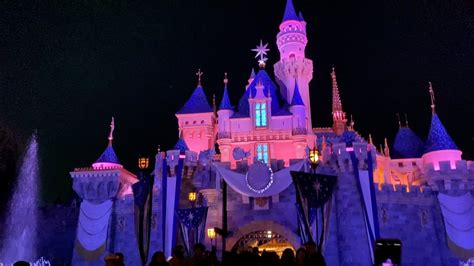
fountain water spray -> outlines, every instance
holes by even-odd
[[[6,215],[8,217],[4,231],[4,237],[2,247],[0,251],[0,261],[8,265],[18,260],[33,261],[37,260],[36,247],[37,222],[38,214],[39,175],[38,148],[37,137],[35,132],[32,136],[27,147],[16,183],[14,187],[13,194],[10,200]]]

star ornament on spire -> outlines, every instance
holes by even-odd
[[[256,54],[255,58],[259,57],[258,62],[260,67],[263,68],[265,67],[265,62],[269,59],[265,57],[270,49],[268,47],[267,49],[268,43],[265,44],[264,45],[262,40],[260,40],[260,44],[255,48],[250,50],[256,52]]]

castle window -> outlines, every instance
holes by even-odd
[[[260,162],[261,161],[265,163],[268,163],[269,159],[268,144],[258,144],[257,147],[257,158]]]
[[[255,126],[258,127],[266,127],[267,125],[267,108],[266,103],[256,103],[255,106]]]

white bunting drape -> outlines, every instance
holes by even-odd
[[[77,239],[84,249],[91,251],[95,250],[101,246],[106,242],[110,215],[112,211],[112,206],[113,204],[111,200],[108,200],[102,203],[98,204],[92,203],[86,200],[81,203],[80,210],[79,219],[77,233]]]

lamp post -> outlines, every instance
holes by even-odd
[[[192,208],[194,208],[196,200],[197,200],[197,193],[194,191],[190,192],[189,191],[188,198],[188,199],[191,204]]]
[[[315,142],[313,149],[310,150],[309,154],[309,158],[311,169],[311,173],[316,176],[315,177],[316,183],[316,187],[317,187],[319,187],[319,183],[318,178],[316,175],[316,170],[319,164],[320,160],[319,151],[317,148],[317,143]],[[316,231],[316,235],[315,239],[317,243],[318,248],[320,247],[319,244],[321,241],[317,240],[319,239],[319,228],[318,213],[316,209],[315,214]],[[319,199],[318,189],[316,188],[316,194],[318,201]],[[308,215],[310,212],[310,210],[308,210]],[[324,220],[324,214],[322,216]],[[322,225],[324,229],[324,224],[322,224]],[[321,209],[322,211],[322,206]]]
[[[207,235],[210,240],[212,248],[213,246],[214,248],[213,243],[213,239],[216,237],[216,233],[214,228],[208,228],[207,231]]]
[[[147,157],[139,157],[138,160],[138,165],[139,169],[143,171],[144,170],[148,169],[149,165],[149,158]]]

